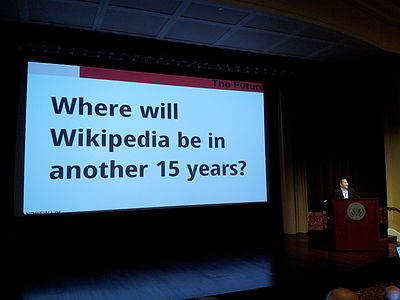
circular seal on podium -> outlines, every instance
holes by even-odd
[[[358,202],[354,202],[350,204],[349,204],[347,208],[347,214],[349,218],[355,221],[361,220],[365,217],[366,211],[366,209],[364,205]]]

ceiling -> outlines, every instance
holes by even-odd
[[[25,23],[32,23],[84,29],[94,31],[144,37],[148,38],[252,52],[300,58],[321,61],[344,61],[357,58],[363,58],[377,54],[381,51],[376,47],[337,32],[319,26],[285,17],[264,12],[212,1],[200,0],[17,0],[0,0],[0,19]]]

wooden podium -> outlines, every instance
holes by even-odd
[[[332,201],[333,225],[333,234],[335,249],[338,250],[378,250],[379,246],[379,203],[378,198],[359,198],[357,199],[336,199]]]

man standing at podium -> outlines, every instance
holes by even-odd
[[[345,199],[360,198],[357,194],[355,190],[349,186],[347,179],[341,179],[339,183],[340,187],[334,189],[334,199]]]

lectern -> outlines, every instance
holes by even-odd
[[[333,200],[332,212],[333,214],[333,232],[335,248],[337,250],[378,250],[379,246],[379,202],[378,198],[360,198],[356,199],[339,199]]]

